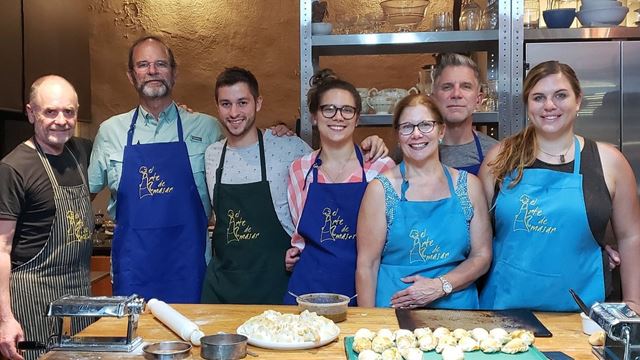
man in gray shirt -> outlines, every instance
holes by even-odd
[[[465,170],[473,174],[477,175],[484,156],[497,141],[483,133],[474,131],[472,117],[474,111],[481,101],[479,70],[477,64],[467,56],[452,53],[442,54],[433,74],[433,85],[432,96],[437,102],[444,118],[446,128],[443,140],[439,148],[441,162],[457,169]]]

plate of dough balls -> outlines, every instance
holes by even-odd
[[[507,359],[513,359],[512,354],[520,355],[518,360],[533,359],[547,359],[532,345],[535,340],[533,333],[527,330],[515,330],[510,332],[501,328],[496,328],[489,330],[482,328],[476,328],[469,330],[460,328],[452,330],[443,327],[439,327],[434,330],[427,328],[417,328],[413,331],[402,329],[393,331],[385,328],[375,331],[364,328],[358,330],[353,337],[345,337],[345,347],[348,360],[444,360],[483,359],[503,357]]]

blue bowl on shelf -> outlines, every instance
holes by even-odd
[[[543,18],[546,24],[547,28],[569,28],[573,22],[575,18],[576,14],[576,10],[572,8],[563,8],[561,9],[555,9],[547,10],[543,11]]]

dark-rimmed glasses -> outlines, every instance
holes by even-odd
[[[336,115],[339,110],[342,118],[346,120],[350,120],[354,118],[358,110],[354,106],[345,105],[341,107],[337,107],[332,104],[323,105],[319,106],[321,112],[324,117],[329,119],[333,119]]]
[[[432,132],[435,127],[436,121],[423,121],[417,124],[407,123],[398,124],[398,130],[399,134],[404,136],[408,136],[412,134],[416,127],[420,133],[425,134]]]

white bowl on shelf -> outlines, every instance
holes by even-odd
[[[319,23],[312,23],[312,35],[327,35],[331,34],[332,30],[332,24],[330,23],[321,22]]]
[[[580,10],[577,14],[578,19],[583,27],[608,26],[616,26],[623,22],[628,11],[628,7],[622,6],[605,9],[591,10]]]

